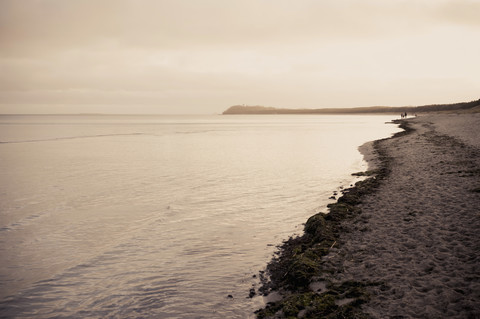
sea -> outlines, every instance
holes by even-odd
[[[82,114],[78,115],[0,115],[0,318],[254,318],[253,312],[265,304],[265,298],[259,295],[249,298],[249,289],[259,287],[259,272],[264,269],[279,245],[290,237],[301,233],[308,217],[318,212],[324,212],[332,194],[352,184],[359,178],[350,174],[368,169],[358,147],[366,142],[390,136],[400,128],[390,123],[392,115],[111,115]]]

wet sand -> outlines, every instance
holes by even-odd
[[[361,213],[350,219],[344,220],[342,226],[345,231],[339,237],[339,244],[323,257],[323,269],[334,269],[333,274],[323,274],[326,280],[339,283],[349,281],[377,283],[367,288],[371,299],[360,306],[362,312],[375,318],[480,318],[480,114],[449,114],[427,115],[406,120],[413,132],[377,142],[376,147],[389,157],[390,172],[375,192],[364,197],[360,205]],[[373,149],[365,146],[363,150],[373,166],[378,160],[369,151]]]

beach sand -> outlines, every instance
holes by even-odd
[[[255,313],[260,318],[460,318],[480,318],[480,113],[466,114],[430,114],[399,121],[405,130],[393,137],[365,144],[360,149],[369,164],[369,172],[357,174],[371,176],[344,191],[336,203],[329,205],[329,214],[317,213],[306,222],[304,235],[291,238],[282,244],[276,256],[268,266],[260,293],[266,295],[276,291],[280,297]]]
[[[339,236],[338,245],[322,258],[324,262],[323,268],[335,270],[325,278],[333,282],[355,281],[377,283],[367,288],[371,300],[361,305],[361,311],[375,318],[480,318],[480,113],[472,114],[448,114],[426,115],[406,120],[413,132],[393,138],[378,141],[376,146],[389,157],[390,172],[382,182],[376,191],[364,197],[360,206],[361,214],[342,222],[344,232]],[[373,148],[366,146],[362,150],[373,165],[379,162],[367,151]]]

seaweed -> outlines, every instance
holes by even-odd
[[[257,318],[281,317],[292,318],[302,317],[307,319],[312,318],[352,318],[365,319],[370,317],[359,310],[359,306],[368,301],[370,297],[366,289],[369,286],[379,284],[375,283],[360,283],[352,281],[348,281],[341,284],[329,285],[327,292],[321,293],[307,292],[291,294],[286,297],[281,301],[270,303],[264,308],[257,311]]]
[[[368,171],[360,172],[353,173],[350,175],[355,176],[360,176],[358,177],[367,176],[372,176],[378,173],[377,172],[376,170],[366,170]]]

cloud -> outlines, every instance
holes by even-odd
[[[451,24],[472,26],[473,27],[480,28],[480,21],[479,17],[480,7],[480,1],[476,0],[461,0],[457,1],[448,1],[439,6],[436,13],[436,17],[440,20],[444,21]]]
[[[178,108],[188,108],[189,104],[201,105],[209,110],[237,103],[263,104],[289,107],[344,106],[375,103],[377,97],[390,96],[394,102],[411,101],[421,97],[417,79],[446,79],[438,83],[470,83],[468,92],[475,92],[474,87],[480,85],[477,75],[480,71],[478,64],[480,27],[476,14],[480,5],[479,1],[411,0],[319,1],[255,0],[235,1],[215,0],[193,1],[165,0],[30,0],[26,6],[23,1],[3,0],[0,4],[0,104],[32,105],[36,103],[96,105],[100,104],[159,105],[174,112]],[[465,90],[455,86],[443,95],[450,98],[454,89],[465,94]],[[398,95],[393,83],[404,88]]]
[[[478,4],[465,1],[448,2],[438,6],[429,1],[320,1],[306,0],[293,2],[285,0],[268,0],[222,1],[216,0],[194,1],[163,0],[159,1],[106,0],[94,1],[32,0],[26,5],[21,1],[5,0],[1,2],[0,27],[0,37],[2,44],[2,54],[25,55],[56,51],[83,47],[87,48],[106,43],[113,43],[121,47],[143,47],[157,49],[175,49],[201,46],[228,47],[240,47],[276,43],[312,41],[328,41],[332,39],[383,36],[414,31],[427,26],[435,19],[445,19],[453,23],[463,23],[467,20],[478,22],[473,13]]]

